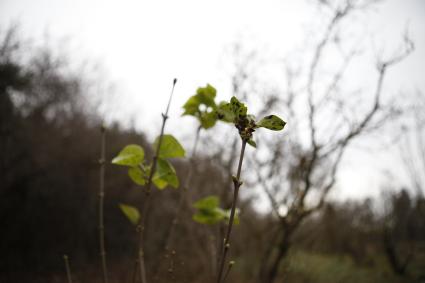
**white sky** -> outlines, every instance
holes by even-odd
[[[181,125],[191,125],[186,118],[180,118],[180,106],[199,86],[210,83],[218,89],[220,100],[229,98],[229,57],[226,53],[232,44],[241,39],[247,49],[254,48],[265,57],[283,58],[306,42],[306,30],[311,30],[311,24],[317,21],[313,1],[255,0],[159,0],[153,1],[127,0],[0,0],[0,25],[3,29],[12,22],[18,22],[24,35],[39,41],[47,33],[53,41],[67,37],[71,39],[65,47],[78,57],[98,60],[108,73],[107,77],[116,83],[121,101],[112,114],[121,119],[134,122],[138,129],[154,134],[158,131],[161,111],[165,108],[173,77],[179,78],[171,111],[171,118],[167,128],[174,134],[182,138]],[[416,44],[416,52],[388,76],[389,87],[395,91],[399,89],[410,90],[417,88],[425,90],[425,0],[389,0],[376,12],[372,12],[366,23],[365,37],[374,34],[378,53],[381,46],[393,47],[408,20],[410,33]],[[379,195],[379,186],[383,181],[375,175],[386,169],[400,171],[400,167],[387,165],[394,164],[396,159],[386,151],[372,154],[354,150],[343,167],[340,179],[344,180],[338,193],[350,197]],[[366,77],[370,74],[357,74]]]

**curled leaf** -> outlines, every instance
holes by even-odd
[[[247,107],[242,103],[234,96],[233,96],[230,101],[231,108],[233,113],[236,117],[237,118],[241,117],[245,117],[247,114]]]

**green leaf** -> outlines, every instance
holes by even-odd
[[[203,112],[200,117],[200,121],[202,128],[207,129],[211,128],[212,127],[216,124],[217,118],[217,114],[214,112]]]
[[[202,210],[197,213],[193,215],[192,219],[197,222],[201,224],[213,225],[223,220],[223,218],[222,214],[219,213],[214,210],[208,211],[204,211]]]
[[[257,127],[263,127],[271,130],[278,131],[283,129],[286,124],[282,119],[277,116],[273,115],[269,115],[260,120],[257,124]]]
[[[137,225],[140,219],[140,214],[138,209],[132,206],[120,203],[119,206],[121,210],[124,214],[129,220],[132,224]]]
[[[255,148],[257,147],[256,143],[253,139],[249,139],[247,142],[248,144]]]
[[[201,113],[200,105],[205,105],[206,107],[210,107],[214,109],[216,108],[216,104],[214,100],[216,95],[216,89],[212,86],[208,84],[207,85],[206,87],[201,87],[197,89],[197,94],[190,97],[183,107],[185,111],[184,111],[183,115],[188,115],[197,116],[197,114]]]
[[[146,184],[146,181],[147,177],[145,171],[144,173],[140,167],[132,167],[128,169],[128,174],[132,181],[137,184],[142,186]]]
[[[175,138],[171,135],[163,135],[161,146],[158,157],[163,158],[173,158],[184,157],[185,155],[185,150],[177,140],[176,138]],[[157,137],[154,143],[154,146],[155,150],[157,149],[159,140],[160,137]]]
[[[230,99],[230,103],[226,103],[224,102],[220,103],[220,104],[216,112],[219,119],[228,122],[236,123],[239,118],[245,118],[247,115],[247,107],[242,103],[234,96]]]
[[[194,207],[198,209],[213,209],[219,206],[219,200],[217,196],[209,196],[199,200],[193,204],[193,208]]]
[[[217,196],[209,196],[199,200],[192,205],[198,209],[197,213],[192,216],[193,220],[199,223],[204,224],[212,225],[222,221],[228,222],[230,217],[230,210],[225,210],[219,207],[219,200]],[[236,210],[234,221],[235,225],[239,223],[238,212],[240,210]]]
[[[189,98],[187,102],[183,105],[184,111],[183,115],[190,115],[195,116],[195,115],[199,110],[200,101],[199,96],[195,95]]]
[[[197,95],[199,98],[200,103],[210,107],[214,108],[216,105],[214,100],[216,95],[216,89],[212,86],[209,84],[207,84],[207,86],[203,88],[201,87],[197,89]]]
[[[219,200],[217,196],[209,196],[199,200],[192,205],[198,209],[197,213],[192,216],[193,220],[199,223],[211,225],[220,222],[225,217],[223,213],[222,214],[219,207]]]
[[[167,160],[162,159],[158,159],[157,168],[152,180],[155,186],[159,189],[163,189],[168,185],[172,186],[170,187],[178,188],[179,184],[179,181],[174,168]]]
[[[122,150],[120,152],[112,161],[113,164],[120,165],[129,166],[133,167],[138,165],[143,162],[144,158],[144,152],[143,148],[138,145],[133,144],[129,145],[128,145]]]
[[[242,103],[234,96],[233,96],[230,101],[232,111],[236,117],[236,118],[243,117],[247,115],[247,107]]]
[[[226,122],[233,123],[235,119],[235,116],[232,110],[230,103],[222,102],[221,102],[218,107],[216,111],[218,119],[222,120]]]

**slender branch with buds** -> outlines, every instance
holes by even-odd
[[[177,79],[174,79],[172,88],[166,110],[162,115],[162,125],[158,142],[153,159],[152,166],[149,175],[145,190],[145,197],[143,210],[138,224],[137,226],[137,230],[139,234],[138,251],[137,260],[139,267],[140,276],[142,283],[147,283],[146,274],[145,264],[144,247],[143,248],[146,221],[148,210],[149,212],[151,190],[152,186],[152,181],[157,165],[159,153],[161,147],[164,134],[165,126],[166,122],[168,118],[168,113]]]

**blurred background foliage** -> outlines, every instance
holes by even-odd
[[[99,177],[100,127],[102,119],[86,100],[91,83],[62,56],[56,55],[48,46],[35,48],[24,44],[16,28],[10,28],[0,34],[0,282],[66,282],[62,254],[69,254],[75,282],[101,282],[97,232],[97,194]],[[301,218],[287,243],[290,248],[280,265],[274,282],[425,282],[425,201],[423,195],[408,188],[386,191],[382,198],[340,202],[325,201],[305,218]],[[180,213],[172,245],[175,252],[172,260],[173,272],[168,274],[171,262],[163,250],[169,228],[175,216],[180,190],[154,190],[147,227],[146,252],[148,275],[155,282],[207,282],[215,273],[215,260],[224,225],[203,226],[191,220],[195,210],[191,203],[211,194],[219,195],[226,209],[230,206],[229,193],[231,185],[230,176],[233,164],[228,155],[229,145],[219,145],[213,154],[200,153],[194,157],[194,172],[184,208]],[[115,168],[108,164],[106,179],[105,218],[108,265],[111,282],[127,282],[131,281],[137,242],[137,234],[118,208],[118,203],[127,203],[139,208],[143,208],[143,190],[131,182],[123,168]],[[240,223],[235,231],[232,246],[232,258],[236,263],[228,282],[262,282],[258,276],[265,255],[272,256],[280,251],[273,238],[281,235],[279,218],[273,213],[260,213],[254,207],[255,197],[247,196],[238,204],[241,209]],[[107,126],[107,160],[111,160],[126,144],[135,143],[149,150],[151,142],[142,133],[113,124]],[[182,183],[190,164],[186,161],[173,162]],[[296,179],[305,165],[297,163],[289,175]],[[152,158],[152,152],[146,151],[147,159]],[[299,162],[305,161],[301,149]]]

